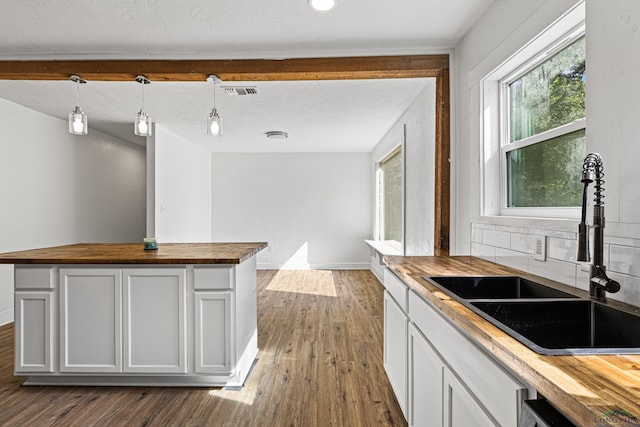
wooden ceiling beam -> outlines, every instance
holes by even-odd
[[[133,81],[137,75],[143,75],[152,81],[205,81],[209,75],[215,74],[223,81],[280,81],[303,80],[329,80],[397,78],[437,77],[442,70],[449,70],[449,55],[410,55],[401,56],[344,57],[336,58],[301,58],[277,60],[269,59],[211,60],[140,60],[24,61],[0,61],[0,80],[66,80],[74,74],[90,81]]]

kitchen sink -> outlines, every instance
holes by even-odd
[[[534,351],[547,355],[600,354],[640,354],[640,314],[635,314],[598,302],[583,298],[519,276],[424,276],[423,278]]]
[[[549,355],[588,354],[640,354],[640,316],[625,312],[619,309],[589,300],[566,300],[538,301],[470,301],[467,306],[493,324],[538,353]]]
[[[472,299],[520,299],[524,298],[528,299],[539,298],[577,298],[576,296],[539,283],[528,280],[518,276],[425,276],[424,278],[446,292],[465,300]]]

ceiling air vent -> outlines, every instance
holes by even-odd
[[[255,95],[259,94],[256,87],[237,87],[225,86],[227,87],[222,87],[227,95],[236,96]]]

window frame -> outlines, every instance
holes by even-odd
[[[404,255],[405,225],[405,157],[405,150],[404,143],[400,142],[392,147],[386,154],[382,156],[380,160],[376,162],[376,198],[375,202],[376,216],[376,229],[375,240],[379,241],[398,251]],[[401,211],[400,218],[401,226],[400,233],[401,241],[391,240],[382,240],[384,223],[384,207],[381,203],[383,200],[384,190],[383,185],[384,185],[382,165],[387,162],[396,155],[400,155],[401,169],[401,198],[400,207]]]
[[[578,218],[580,214],[580,207],[508,207],[508,176],[507,153],[534,144],[586,128],[586,117],[514,142],[510,142],[509,89],[508,85],[569,45],[585,35],[585,21],[584,2],[581,2],[569,11],[481,80],[481,94],[480,99],[482,116],[481,125],[481,216],[490,216],[552,218]]]

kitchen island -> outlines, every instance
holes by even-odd
[[[25,384],[36,385],[228,386],[242,386],[257,355],[256,255],[267,243],[184,243],[160,244],[157,250],[145,250],[140,244],[80,244],[0,254],[0,264],[14,264],[15,306],[15,374],[28,377]]]

